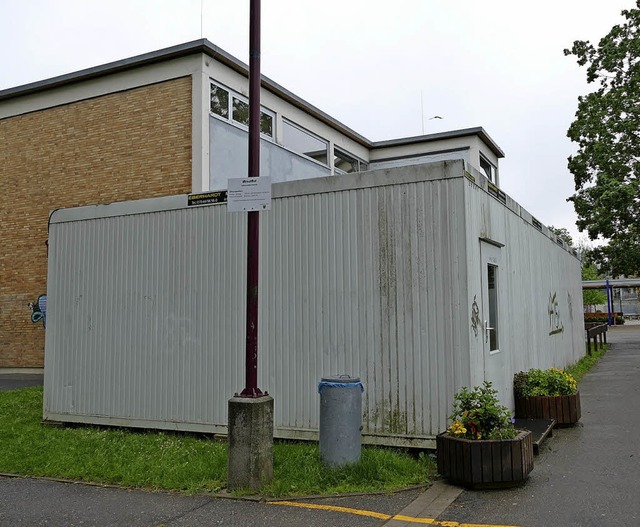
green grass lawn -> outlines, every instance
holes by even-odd
[[[607,345],[602,345],[598,344],[597,349],[590,355],[588,354],[583,357],[576,363],[566,368],[565,371],[573,376],[579,384],[582,379],[607,351]]]
[[[32,476],[44,476],[144,488],[177,490],[192,493],[218,491],[226,486],[227,446],[224,442],[190,435],[159,432],[143,432],[92,427],[52,427],[41,424],[42,412],[42,387],[0,392],[0,472]],[[436,473],[433,461],[425,455],[413,456],[403,451],[380,448],[362,448],[362,461],[352,466],[332,470],[321,465],[317,443],[276,442],[274,446],[274,481],[261,494],[272,497],[353,492],[391,491],[417,484],[424,484]]]

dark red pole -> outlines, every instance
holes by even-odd
[[[258,303],[259,239],[259,212],[248,212],[247,249],[247,284],[246,319],[246,364],[245,387],[240,396],[246,397],[261,397],[263,394],[257,385],[258,355]],[[248,177],[260,177],[260,92],[261,84],[260,61],[260,0],[250,0],[250,50],[249,73],[249,118]]]

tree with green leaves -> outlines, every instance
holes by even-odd
[[[578,217],[577,226],[581,231],[586,230],[590,239],[604,238],[609,240],[608,245],[594,249],[594,255],[603,270],[612,275],[637,276],[640,272],[640,226],[639,222],[640,202],[640,0],[636,0],[636,8],[622,11],[624,22],[616,26],[595,46],[587,41],[575,41],[572,48],[564,50],[565,55],[575,55],[580,66],[586,66],[587,82],[597,84],[597,90],[578,98],[579,103],[575,118],[566,135],[579,145],[577,153],[569,158],[568,167],[574,177],[576,192],[568,200],[573,202]]]
[[[573,247],[573,240],[569,232],[566,228],[562,227],[560,228],[552,226],[549,226],[548,229],[559,238],[565,242],[569,247]]]
[[[549,230],[558,237],[566,242],[569,247],[576,249],[582,262],[582,266],[581,270],[582,280],[596,280],[604,278],[598,272],[597,265],[593,262],[594,248],[588,246],[583,243],[579,243],[577,247],[573,245],[573,240],[568,230],[563,227],[548,226]],[[601,290],[588,289],[583,291],[583,304],[585,307],[595,309],[595,306],[605,304],[607,301],[606,293]]]
[[[593,289],[585,289],[583,292],[583,306],[595,309],[595,306],[606,304],[607,300],[607,294],[601,290]],[[595,264],[583,264],[582,269],[582,280],[595,280],[603,278],[598,273]]]

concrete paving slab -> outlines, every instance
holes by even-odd
[[[397,518],[393,518],[387,521],[384,525],[390,527],[408,527],[415,526],[418,519],[434,519],[441,515],[458,497],[462,492],[461,488],[451,485],[444,481],[440,480],[435,482],[430,488],[397,514]]]

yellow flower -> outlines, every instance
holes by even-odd
[[[461,435],[466,434],[467,430],[463,424],[459,421],[455,421],[450,427],[448,432],[454,435]]]

